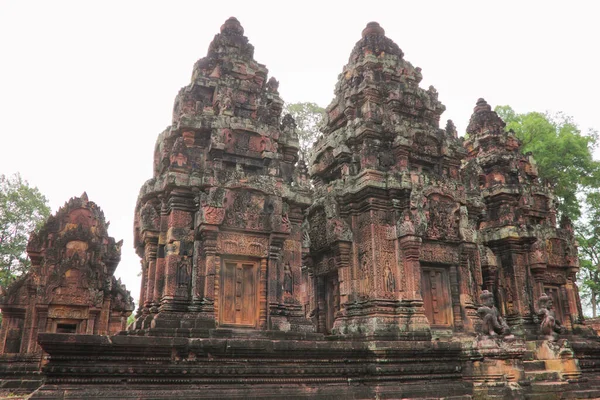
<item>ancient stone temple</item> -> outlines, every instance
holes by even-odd
[[[207,56],[195,63],[191,84],[181,89],[175,100],[172,125],[159,135],[155,148],[154,175],[141,189],[135,219],[135,246],[142,260],[142,307],[135,327],[139,329],[169,329],[186,328],[198,330],[223,327],[302,332],[313,332],[313,326],[305,317],[302,305],[302,213],[310,203],[308,179],[305,171],[294,167],[298,159],[298,141],[292,118],[280,118],[283,103],[278,93],[278,82],[272,77],[267,79],[267,69],[253,59],[254,48],[243,35],[243,29],[237,20],[229,19],[211,44]]]
[[[49,218],[37,233],[32,233],[27,246],[27,252],[32,264],[29,270],[3,291],[0,297],[0,307],[2,311],[2,327],[0,331],[0,372],[4,380],[24,373],[38,370],[42,351],[37,341],[37,335],[41,333],[71,333],[104,335],[116,333],[125,329],[127,318],[135,307],[129,292],[113,275],[120,259],[122,241],[118,242],[107,234],[108,225],[103,213],[95,203],[90,201],[85,193],[80,197],[72,198],[54,215]]]
[[[430,338],[430,328],[444,330],[473,330],[477,289],[481,282],[474,228],[480,208],[468,198],[460,176],[460,167],[465,151],[450,123],[447,130],[439,129],[440,114],[445,110],[434,87],[420,88],[421,70],[403,59],[403,53],[395,43],[384,35],[381,27],[373,22],[364,29],[362,39],[355,46],[335,88],[335,98],[328,108],[322,136],[315,145],[310,172],[315,184],[314,202],[308,211],[308,218],[311,246],[307,264],[316,281],[312,301],[320,311],[319,321],[324,331],[343,336],[414,338]]]
[[[520,153],[520,143],[483,99],[478,100],[464,139],[459,137],[451,120],[439,128],[444,108],[434,87],[420,88],[421,70],[404,59],[404,54],[377,23],[368,23],[340,75],[318,139],[307,164],[298,158],[298,141],[293,118],[283,115],[277,82],[253,57],[253,48],[236,18],[229,18],[209,46],[208,55],[195,63],[191,83],[180,91],[175,100],[172,125],[159,135],[155,149],[153,177],[142,186],[134,218],[135,246],[142,261],[142,287],[139,311],[130,329],[113,336],[40,333],[37,340],[50,357],[43,370],[46,382],[32,397],[205,398],[344,398],[548,399],[600,397],[600,346],[597,335],[584,323],[576,286],[577,250],[570,221],[558,220],[551,187],[539,180],[533,156]]]

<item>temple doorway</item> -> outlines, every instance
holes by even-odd
[[[447,268],[430,266],[422,266],[422,281],[421,288],[425,312],[427,318],[432,328],[451,328],[453,323],[452,314],[452,305],[450,287]]]
[[[258,318],[257,295],[258,279],[257,272],[258,270],[257,263],[245,260],[244,261],[234,260],[224,260],[221,272],[221,280],[219,324],[223,326],[256,327]]]

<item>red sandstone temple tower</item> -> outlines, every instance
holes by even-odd
[[[141,310],[134,328],[197,329],[197,334],[214,327],[245,328],[286,331],[313,331],[313,327],[305,317],[302,302],[303,290],[301,273],[303,212],[310,203],[308,178],[304,169],[294,167],[298,159],[298,142],[293,119],[280,117],[283,103],[278,93],[278,82],[273,78],[267,79],[267,68],[253,59],[254,48],[243,34],[243,28],[234,17],[225,22],[209,47],[208,55],[195,63],[191,83],[179,91],[175,101],[172,126],[159,135],[156,145],[153,177],[141,189],[135,216],[135,245],[142,260]]]
[[[473,329],[476,299],[481,285],[481,273],[474,226],[482,206],[469,202],[459,174],[460,164],[465,152],[450,121],[446,130],[439,129],[439,119],[445,108],[438,99],[438,92],[432,86],[427,90],[420,88],[421,70],[404,60],[402,52],[377,23],[370,23],[355,46],[335,88],[335,98],[328,108],[322,136],[314,146],[310,174],[315,183],[314,204],[307,210],[311,243],[310,254],[306,260],[312,279],[309,283],[311,308],[318,311],[319,330],[343,336],[423,338],[429,336],[430,329],[449,332]]]
[[[512,132],[505,132],[505,124],[483,99],[479,99],[467,128],[468,138],[465,143],[468,154],[463,170],[463,174],[470,193],[482,199],[485,204],[485,216],[480,223],[478,233],[480,242],[492,250],[497,259],[497,265],[484,265],[483,273],[486,289],[496,294],[501,312],[518,331],[536,332],[535,316],[539,297],[545,293],[552,297],[557,317],[568,331],[583,321],[581,306],[575,281],[578,268],[577,250],[571,222],[565,218],[556,226],[556,212],[552,190],[549,185],[540,181],[533,157],[530,153],[525,155],[520,152],[521,144]]]
[[[37,342],[38,333],[114,334],[125,329],[127,318],[134,309],[133,299],[123,285],[113,275],[120,260],[121,241],[117,242],[107,234],[108,225],[100,208],[88,199],[85,193],[80,197],[72,198],[54,215],[49,218],[37,234],[32,234],[26,249],[32,264],[30,270],[7,288],[0,298],[3,319],[0,334],[0,355],[35,355],[38,362],[42,352]]]

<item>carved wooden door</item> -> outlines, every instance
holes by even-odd
[[[557,286],[544,286],[544,290],[547,295],[552,299],[554,310],[555,318],[564,325],[565,320],[563,304],[562,297],[560,294],[560,288]]]
[[[446,268],[424,267],[422,269],[422,284],[421,284],[425,313],[432,327],[452,327],[452,306],[449,280]]]
[[[225,261],[221,270],[220,322],[220,325],[229,325],[249,327],[255,327],[257,319],[257,268],[257,264],[252,262],[242,261]]]

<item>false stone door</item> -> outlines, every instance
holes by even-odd
[[[256,327],[258,314],[257,301],[258,285],[257,272],[258,270],[256,262],[225,260],[221,270],[220,316],[220,325],[230,326],[251,327]]]

